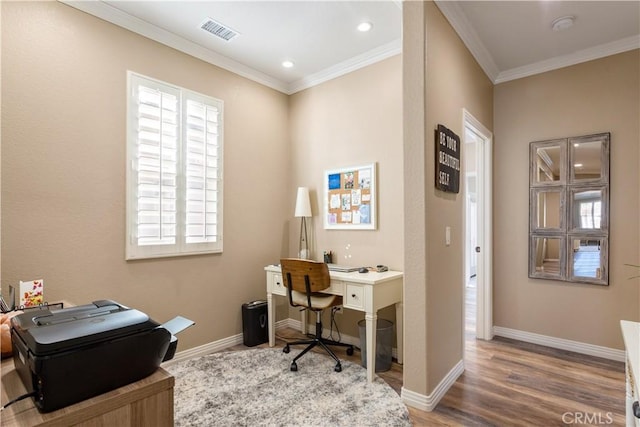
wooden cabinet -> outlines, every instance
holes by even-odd
[[[9,406],[0,413],[0,424],[5,427],[12,426],[118,426],[154,427],[173,426],[174,409],[173,405],[174,377],[160,367],[155,373],[143,379],[103,394],[49,413],[40,413],[36,408],[31,398],[24,399]],[[14,368],[13,359],[3,360],[1,365],[2,379],[2,388],[1,393],[2,405],[27,392]]]

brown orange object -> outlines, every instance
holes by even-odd
[[[3,313],[0,317],[0,353],[2,358],[11,356],[13,351],[12,347],[10,331],[10,319],[15,316],[22,313],[21,311],[13,311],[8,313]]]

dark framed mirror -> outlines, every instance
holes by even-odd
[[[591,284],[608,285],[609,175],[609,157],[610,133],[599,134],[534,142],[530,143],[530,176],[529,277]]]

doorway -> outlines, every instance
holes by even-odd
[[[478,247],[477,234],[478,225],[477,210],[477,174],[475,164],[476,151],[479,143],[475,134],[465,128],[465,190],[464,194],[465,208],[465,280],[464,285],[465,334],[470,338],[477,338],[477,258],[476,247]]]
[[[465,145],[464,168],[465,189],[464,193],[465,211],[465,235],[463,295],[464,313],[463,319],[464,323],[463,340],[467,333],[478,339],[490,340],[493,336],[492,297],[492,214],[491,206],[492,168],[492,134],[466,110],[463,110],[463,140]]]

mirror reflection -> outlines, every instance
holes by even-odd
[[[599,180],[602,175],[602,165],[601,161],[602,141],[594,141],[580,142],[573,140],[570,147],[571,151],[571,161],[572,179],[577,181],[584,180]]]
[[[551,275],[560,275],[560,262],[562,243],[562,239],[559,237],[534,237],[535,263],[535,272]]]
[[[550,145],[537,148],[536,151],[536,163],[537,163],[535,180],[537,183],[552,182],[559,182],[561,179],[563,170],[562,163],[562,150],[560,145]]]
[[[534,229],[563,229],[562,216],[562,191],[553,189],[554,190],[536,190],[534,196],[535,210],[536,214],[532,221],[534,221],[533,225]]]
[[[597,279],[601,279],[602,275],[601,262],[601,240],[598,238],[571,238],[571,247],[573,251],[572,264],[572,276]]]
[[[589,230],[598,229],[598,230],[602,228],[602,191],[597,189],[591,189],[593,190],[573,191],[572,207],[573,206],[572,216],[574,228]]]
[[[588,135],[531,142],[529,152],[530,167],[529,172],[529,277],[536,278],[602,285],[608,285],[609,178],[610,168],[610,132]]]

